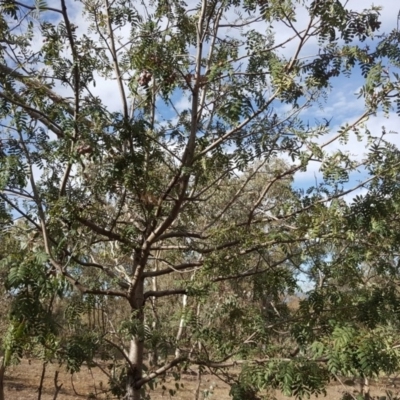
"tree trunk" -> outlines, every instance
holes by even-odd
[[[182,316],[180,320],[178,331],[176,336],[176,340],[177,346],[175,352],[175,358],[179,358],[181,354],[180,353],[179,342],[184,332],[186,323],[186,317],[187,305],[188,297],[185,293],[182,297]],[[195,277],[195,271],[192,275],[190,280],[193,281]]]
[[[44,362],[42,366],[42,371],[39,385],[38,390],[38,400],[41,400],[42,396],[43,385],[45,377],[47,365],[47,362]]]
[[[58,380],[59,370],[55,371],[54,381],[55,391],[53,398],[53,400],[56,400],[59,393],[63,385],[62,383],[60,384],[58,384]],[[71,383],[72,381],[72,374],[71,376]],[[76,394],[75,390],[74,388],[74,391]]]
[[[157,300],[154,296],[152,299],[150,299],[152,305],[153,315],[154,318],[151,325],[152,331],[153,332],[154,332],[158,329],[159,329],[157,310]],[[158,353],[157,346],[152,347],[154,348],[149,349],[148,357],[148,361],[151,367],[152,366],[157,366],[158,364]],[[152,280],[152,289],[155,293],[158,289],[157,280],[157,277],[153,277]],[[154,272],[158,270],[157,262],[156,265],[154,269]]]
[[[369,400],[371,399],[370,395],[370,391],[369,382],[368,378],[364,377],[364,379],[363,377],[360,384],[361,388],[361,395],[363,396],[364,400]]]
[[[129,358],[131,365],[128,371],[127,378],[127,387],[126,400],[140,400],[141,398],[140,388],[137,388],[136,383],[142,376],[143,355],[144,341],[140,338],[132,338],[130,345]]]
[[[186,316],[185,316],[187,304],[187,296],[185,293],[182,297],[182,316],[180,320],[179,326],[177,334],[176,339],[177,346],[175,352],[175,358],[179,358],[180,357],[180,353],[179,342],[182,336],[184,329]]]
[[[5,400],[4,389],[4,377],[5,371],[4,358],[0,358],[0,400]]]
[[[142,374],[144,351],[144,315],[143,311],[144,299],[143,292],[144,288],[144,284],[143,280],[140,280],[135,292],[130,300],[133,314],[137,320],[138,326],[137,332],[130,342],[130,347],[128,355],[129,362],[126,386],[126,393],[125,400],[141,400],[141,392],[140,387],[137,386],[137,381],[142,378]]]

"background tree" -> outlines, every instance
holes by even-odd
[[[29,259],[35,259],[38,272],[35,288],[44,289],[43,275],[50,273],[81,293],[81,301],[94,305],[110,302],[126,307],[129,316],[116,328],[87,332],[84,325],[66,349],[76,369],[106,343],[123,352],[125,389],[119,394],[129,400],[139,400],[146,386],[170,370],[196,365],[226,375],[227,362],[242,355],[243,373],[235,383],[229,376],[233,398],[249,398],[267,384],[298,396],[322,390],[330,375],[300,347],[318,339],[301,340],[309,312],[294,325],[281,298],[296,289],[296,275],[305,263],[326,262],[325,243],[331,241],[335,252],[340,248],[335,241],[342,237],[340,198],[350,192],[342,189],[351,171],[362,166],[342,151],[328,152],[328,147],[336,140],[346,142],[350,134],[361,135],[367,119],[381,108],[387,111],[398,92],[398,79],[384,67],[398,61],[397,31],[383,38],[376,49],[369,41],[380,27],[378,7],[356,13],[337,1],[312,2],[204,1],[194,6],[174,1],[138,5],[126,0],[91,0],[74,3],[61,0],[59,7],[1,0],[0,96],[2,125],[1,140],[1,205],[15,217],[22,218],[33,235]],[[326,94],[332,78],[347,72],[358,62],[367,81],[359,93],[365,100],[365,110],[356,120],[343,125],[332,138],[327,121],[305,124],[300,115]],[[320,162],[326,183],[305,195],[295,192],[289,183],[297,171],[305,170],[310,161]],[[111,104],[95,94],[97,81],[114,83],[120,94]],[[164,362],[147,370],[144,354],[164,349]],[[292,335],[278,342],[276,324],[289,325]],[[156,313],[162,303],[176,307],[162,319]],[[74,20],[82,13],[86,16],[87,32]],[[255,365],[266,373],[250,375],[258,381],[245,378]],[[187,296],[183,313],[177,307],[179,296]],[[180,323],[191,324],[185,335],[179,334]],[[275,33],[284,26],[288,36],[281,40]],[[308,15],[296,23],[297,13]],[[374,157],[381,150],[372,147]],[[276,158],[291,158],[289,163]]]

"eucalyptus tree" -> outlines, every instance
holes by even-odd
[[[398,59],[396,32],[383,38],[376,49],[371,41],[380,26],[378,7],[358,12],[337,1],[207,1],[194,4],[175,1],[132,2],[128,0],[60,0],[60,5],[2,0],[0,21],[1,179],[1,210],[24,220],[32,233],[32,252],[40,253],[44,265],[84,296],[115,298],[129,310],[130,317],[118,329],[130,337],[128,350],[113,342],[126,360],[125,399],[134,400],[144,397],[144,387],[170,370],[195,365],[217,369],[241,353],[246,358],[260,342],[271,356],[286,359],[297,356],[296,348],[286,354],[263,343],[267,328],[249,301],[215,295],[228,285],[242,294],[253,284],[252,291],[277,297],[295,287],[295,271],[301,269],[302,252],[319,244],[306,225],[327,209],[324,204],[347,193],[340,189],[349,172],[360,167],[360,162],[339,151],[327,151],[334,141],[346,141],[351,133],[360,135],[367,119],[382,107],[387,111],[398,88],[398,80],[385,66]],[[179,307],[171,298],[184,295],[194,299],[196,305],[203,299],[216,299],[214,317],[206,319],[209,310],[199,307],[196,320],[208,320],[203,329],[194,323],[192,338],[186,342],[178,335],[180,317],[166,321],[169,329],[157,328],[168,349],[179,349],[175,358],[167,357],[163,365],[144,371],[144,355],[156,340],[148,322],[157,315],[149,304],[154,298]],[[332,79],[350,72],[357,63],[367,81],[360,91],[366,107],[353,121],[346,122],[332,137],[328,121],[305,123],[301,114],[328,94]],[[325,193],[303,196],[290,189],[290,182],[296,172],[305,170],[311,161],[320,163],[328,183]],[[325,381],[314,363],[312,368],[302,370],[310,391],[320,391]],[[250,393],[237,382],[232,396],[250,398]],[[325,238],[334,233],[335,222],[324,224]],[[98,338],[90,337],[91,349],[104,337],[104,331]],[[300,395],[300,385],[285,385]],[[275,160],[281,156],[292,160],[286,164]],[[230,334],[218,319],[230,324]],[[280,316],[279,310],[271,304],[273,315]],[[109,344],[116,332],[109,332]]]

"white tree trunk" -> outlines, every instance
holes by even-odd
[[[361,395],[363,396],[364,400],[370,400],[370,392],[369,379],[365,377],[363,378],[362,379],[360,384],[361,388]]]
[[[183,334],[185,327],[186,312],[188,296],[186,294],[182,296],[182,316],[180,320],[179,326],[177,334],[176,339],[177,346],[175,352],[175,356],[176,358],[180,357],[180,353],[179,342]],[[191,277],[191,281],[193,281],[195,277],[195,272],[194,272]]]
[[[154,319],[151,325],[152,331],[153,332],[154,332],[159,328],[158,325],[157,305],[157,301],[156,297],[151,298],[150,300],[152,304],[153,314]],[[158,354],[157,347],[153,347],[155,348],[149,350],[148,359],[150,366],[157,366],[158,364]],[[152,289],[155,293],[158,289],[157,280],[157,277],[153,277],[152,280]],[[157,262],[154,271],[158,270]]]
[[[182,297],[182,316],[180,320],[179,326],[177,334],[176,339],[177,346],[175,352],[175,358],[176,358],[180,357],[180,353],[179,342],[182,336],[184,330],[185,324],[185,315],[187,303],[187,296],[185,293]]]
[[[144,332],[143,328],[144,320],[144,314],[143,310],[144,302],[144,297],[143,293],[144,289],[144,283],[141,279],[133,296],[130,300],[132,311],[137,319],[139,327],[138,334],[131,339],[128,356],[129,362],[126,387],[126,393],[125,400],[141,400],[141,392],[140,387],[137,386],[137,383],[142,377],[144,350],[144,338],[143,336]]]

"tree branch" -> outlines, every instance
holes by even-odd
[[[204,262],[201,261],[197,262],[185,263],[174,266],[171,263],[171,267],[166,269],[161,270],[144,272],[142,276],[145,278],[160,276],[165,275],[171,273],[175,271],[182,271],[191,268],[202,267],[203,263]]]
[[[0,97],[1,97],[8,101],[16,106],[20,107],[32,118],[40,122],[53,132],[60,138],[64,137],[64,134],[61,128],[55,123],[47,117],[47,115],[36,109],[31,107],[24,102],[21,97],[14,93],[12,98],[10,97],[3,92],[0,92]],[[16,101],[13,97],[17,98]]]
[[[123,114],[125,119],[127,119],[129,114],[128,109],[127,101],[123,84],[121,72],[119,66],[115,44],[114,35],[112,28],[109,12],[110,8],[108,0],[106,0],[106,8],[107,24],[110,38],[111,46],[110,50],[112,57],[117,80],[121,98],[123,106]]]
[[[120,242],[126,244],[132,245],[133,244],[129,241],[125,239],[118,234],[114,232],[107,230],[84,218],[78,216],[74,217],[80,222],[87,227],[91,229],[95,232],[112,240],[115,240]]]
[[[180,358],[176,358],[162,367],[144,377],[137,381],[136,382],[136,387],[139,388],[145,384],[158,376],[163,374],[174,367],[183,362],[187,361],[187,357],[178,357]]]
[[[187,294],[187,289],[173,289],[169,290],[153,291],[148,291],[144,293],[144,296],[145,300],[150,297],[156,297],[156,298],[179,294]]]
[[[80,112],[80,62],[78,53],[75,46],[75,42],[70,21],[68,15],[65,0],[61,0],[62,12],[68,36],[69,44],[70,44],[73,62],[73,73],[74,77],[73,81],[74,101],[74,111],[73,115],[74,119],[74,133],[72,138],[72,142],[70,148],[71,153],[73,152],[75,144],[78,139],[79,131],[78,121]],[[66,187],[72,168],[73,162],[69,160],[62,180],[59,192],[61,197],[65,194]]]

